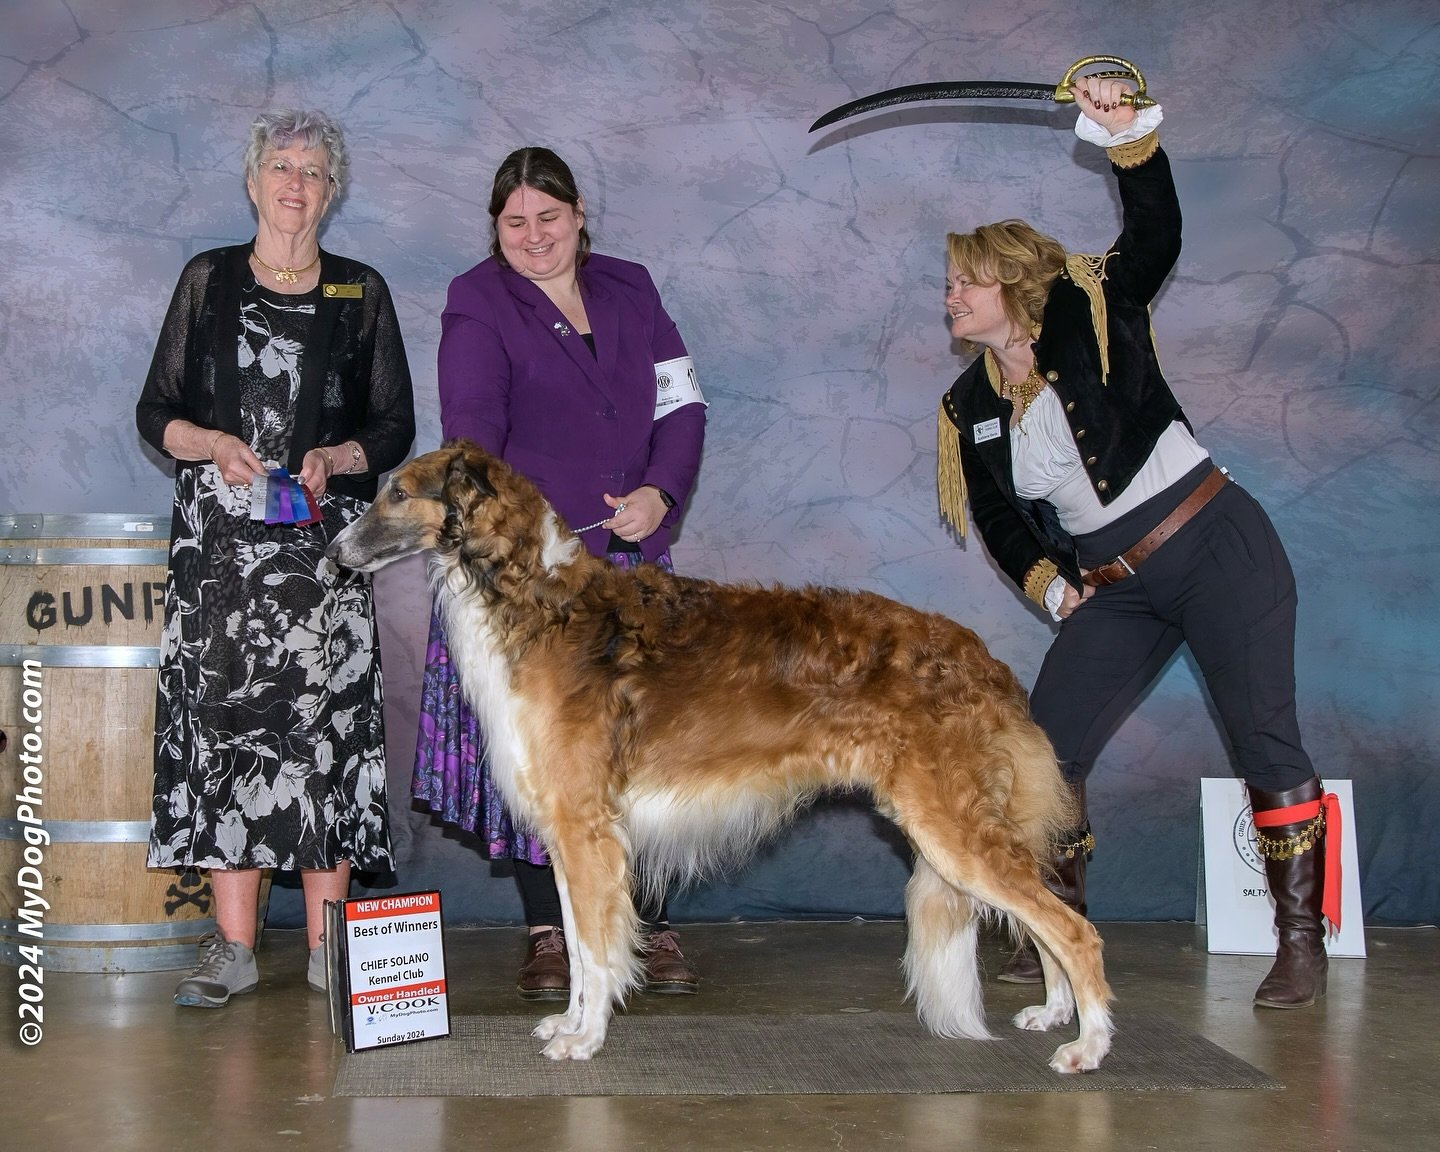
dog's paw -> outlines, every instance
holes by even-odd
[[[580,1029],[580,1022],[578,1018],[574,1019],[567,1013],[544,1016],[532,1031],[532,1036],[541,1040],[550,1040],[557,1036],[577,1033]]]
[[[603,1045],[603,1036],[598,1037],[576,1033],[558,1035],[543,1047],[543,1055],[553,1061],[568,1060],[589,1060]]]
[[[1049,1064],[1056,1072],[1064,1074],[1092,1071],[1098,1068],[1108,1050],[1108,1044],[1099,1044],[1080,1039],[1059,1047],[1052,1056]]]
[[[1048,1003],[1027,1007],[1013,1017],[1013,1023],[1016,1028],[1033,1031],[1047,1031],[1066,1024],[1072,1019],[1073,1006],[1068,1004],[1052,1005]]]

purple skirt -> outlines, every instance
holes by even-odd
[[[544,845],[524,828],[516,826],[492,780],[482,732],[461,691],[458,674],[451,660],[443,626],[432,611],[422,690],[412,795],[448,823],[477,835],[486,858],[517,858],[535,864],[549,863]],[[614,552],[605,557],[618,567],[629,569],[643,563],[638,553]],[[674,572],[668,549],[654,563],[666,572]]]

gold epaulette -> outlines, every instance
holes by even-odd
[[[1100,357],[1102,384],[1108,384],[1109,367],[1107,310],[1103,287],[1105,276],[1105,266],[1112,253],[1108,252],[1103,255],[1073,254],[1066,257],[1065,266],[1069,278],[1084,291],[1089,301],[1092,321]]]
[[[1140,139],[1111,147],[1106,149],[1108,157],[1113,164],[1122,168],[1131,168],[1138,167],[1153,156],[1159,145],[1158,131],[1152,131]]]
[[[963,540],[966,535],[966,490],[960,455],[960,432],[947,413],[948,391],[941,402],[938,413],[937,456],[937,485],[941,515]]]
[[[1031,566],[1025,575],[1023,591],[1027,598],[1043,608],[1046,590],[1059,573],[1056,565],[1047,558],[1042,558]]]

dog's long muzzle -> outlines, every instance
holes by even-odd
[[[338,565],[359,572],[372,572],[388,563],[405,555],[414,550],[396,546],[387,547],[377,540],[375,532],[365,530],[372,514],[368,512],[343,529],[325,550],[326,557]]]

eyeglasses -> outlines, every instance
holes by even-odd
[[[288,181],[297,171],[305,183],[315,185],[321,184],[327,181],[333,181],[333,177],[317,166],[313,165],[296,166],[285,158],[277,158],[261,164],[260,171]]]

